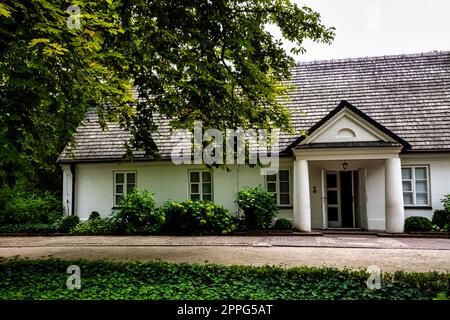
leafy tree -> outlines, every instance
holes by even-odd
[[[269,23],[278,26],[285,38],[296,43],[295,53],[304,51],[303,42],[305,38],[328,43],[334,36],[333,28],[327,28],[320,23],[320,15],[307,7],[300,7],[287,0],[208,0],[142,1],[123,2],[119,9],[124,33],[115,39],[114,47],[120,48],[129,63],[127,72],[131,73],[137,87],[140,101],[126,126],[134,135],[128,145],[130,150],[136,148],[145,149],[148,156],[157,156],[157,149],[150,137],[158,125],[153,120],[155,113],[168,118],[175,127],[192,127],[194,120],[202,120],[205,127],[221,129],[241,127],[273,128],[278,127],[291,130],[290,114],[280,98],[288,89],[281,83],[290,77],[290,69],[295,63],[282,47],[282,42],[276,39],[265,29]]]
[[[88,12],[82,16],[80,29],[67,27],[72,18],[66,10],[71,3],[67,1],[29,0],[27,1],[4,1],[0,7],[0,185],[13,185],[19,180],[49,182],[48,187],[59,188],[60,184],[56,183],[55,164],[56,159],[82,119],[85,112],[89,107],[101,106],[101,111],[108,106],[127,106],[126,102],[131,100],[131,82],[116,69],[122,57],[111,47],[106,45],[105,38],[123,31],[106,4],[93,1],[76,2]]]
[[[289,113],[279,98],[288,90],[282,84],[290,75],[289,68],[294,65],[293,59],[283,50],[281,41],[276,40],[265,28],[269,23],[279,27],[284,37],[297,43],[296,52],[302,52],[304,39],[329,43],[335,32],[321,24],[320,15],[307,7],[300,7],[287,0],[139,0],[135,1],[113,0],[96,1],[82,0],[26,0],[22,1],[6,0],[0,4],[0,185],[13,185],[19,180],[49,182],[47,188],[58,188],[55,160],[89,108],[97,108],[102,127],[109,121],[116,121],[133,134],[127,145],[130,150],[137,148],[145,150],[148,156],[157,157],[158,151],[151,137],[156,128],[154,115],[159,114],[169,119],[173,126],[191,126],[194,120],[202,120],[206,126],[222,129],[239,126],[264,128],[279,127],[291,129]],[[75,4],[80,10],[80,15],[70,16],[67,7]],[[131,89],[134,84],[140,100],[133,99]],[[80,19],[80,28],[74,28],[73,19]]]

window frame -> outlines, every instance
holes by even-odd
[[[187,193],[187,197],[189,200],[196,201],[207,201],[214,202],[214,185],[213,180],[214,182],[213,174],[214,173],[209,170],[199,169],[191,169],[193,170],[188,170],[188,178]],[[203,189],[203,175],[204,171],[209,173],[211,178],[209,182],[211,186],[211,192],[206,194],[210,194],[211,198],[210,200],[204,200],[203,197],[204,196]],[[199,173],[199,181],[197,182],[191,182],[191,173],[195,173],[195,172]],[[191,187],[192,183],[198,184],[198,193],[192,193],[191,191]],[[191,196],[192,194],[196,195],[198,194],[200,199],[196,200],[192,200]],[[208,183],[208,180],[207,182],[204,183]]]
[[[275,191],[277,203],[277,206],[281,208],[290,208],[293,206],[292,199],[292,181],[291,168],[283,168],[278,170],[274,177],[276,177],[275,181],[269,181],[267,180],[268,175],[265,176],[265,187],[266,191],[271,192],[269,191],[268,190],[268,185],[269,183],[273,183],[275,182]],[[280,190],[280,183],[283,182],[288,182],[289,188],[289,192],[287,193],[285,192],[281,193]],[[280,171],[288,171],[288,175],[289,179],[288,181],[283,180],[282,182],[280,179],[280,174],[279,176]],[[289,203],[287,204],[281,204],[281,194],[288,194],[289,196]]]
[[[134,188],[138,187],[137,186],[137,171],[135,170],[122,170],[118,171],[113,171],[113,208],[118,208],[122,205],[116,203],[116,197],[119,196],[125,196],[129,193],[128,192],[127,188],[128,182],[127,174],[131,174],[130,173],[134,174]],[[121,193],[117,193],[116,190],[116,186],[118,185],[117,180],[117,174],[124,174],[124,178],[123,183],[118,183],[122,185],[123,185],[123,192]]]
[[[408,204],[404,201],[404,207],[411,208],[430,207],[432,202],[431,199],[431,181],[430,170],[429,165],[401,165],[401,169],[411,169],[411,179],[404,179],[402,173],[402,196],[405,201],[404,193],[411,193],[413,202],[412,204]],[[419,179],[419,181],[426,181],[426,185],[427,189],[426,193],[427,195],[427,203],[423,204],[417,204],[416,177],[416,168],[425,168],[426,172],[426,179]],[[411,184],[411,191],[403,191],[403,182],[408,180]],[[419,192],[419,194],[425,194],[425,192]]]

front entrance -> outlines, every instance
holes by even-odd
[[[359,200],[361,197],[361,186],[360,171],[350,170],[348,171],[325,171],[323,177],[324,198],[323,196],[324,216],[324,228],[332,227],[345,228],[357,228],[361,227],[361,209],[359,205]]]

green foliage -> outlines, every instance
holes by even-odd
[[[279,218],[281,219],[277,219],[272,228],[272,229],[277,230],[293,230],[294,228],[294,226],[290,220],[283,218]]]
[[[54,224],[34,223],[27,223],[23,224],[5,225],[0,225],[0,233],[38,233],[47,234],[56,232],[55,226]]]
[[[87,261],[83,260],[67,261],[51,259],[47,260],[33,260],[13,259],[0,262],[0,297],[6,300],[25,299],[29,300],[44,299],[141,299],[157,300],[161,299],[178,300],[246,300],[250,299],[267,300],[300,300],[307,299],[322,300],[357,299],[370,300],[427,299],[442,298],[449,295],[449,274],[429,273],[408,273],[382,274],[380,290],[369,290],[365,284],[369,275],[363,271],[340,270],[331,268],[313,268],[301,267],[288,269],[268,266],[261,267],[173,264],[158,262],[125,262]],[[66,270],[69,265],[78,265],[82,271],[81,290],[70,290],[66,288],[67,275]]]
[[[127,149],[144,149],[148,155],[157,156],[158,149],[151,136],[158,128],[153,119],[155,111],[170,120],[174,126],[190,126],[194,120],[202,120],[206,127],[223,129],[240,126],[265,128],[274,127],[291,128],[289,111],[278,98],[288,89],[281,83],[290,77],[289,67],[294,66],[294,60],[283,50],[282,43],[264,29],[270,23],[278,26],[284,37],[296,43],[294,51],[304,51],[303,41],[307,39],[317,42],[331,43],[335,31],[322,25],[319,14],[307,7],[299,7],[288,0],[278,1],[255,0],[251,1],[224,0],[220,2],[199,0],[183,1],[101,1],[79,0],[72,2],[57,0],[4,0],[0,5],[0,135],[0,185],[14,185],[18,180],[33,181],[46,188],[59,188],[61,176],[56,169],[55,161],[89,108],[96,108],[100,124],[105,128],[109,121],[119,123],[132,134]],[[74,3],[81,9],[80,29],[70,28],[66,24],[72,20],[65,8]],[[138,86],[139,101],[132,98],[131,85]]]
[[[252,188],[245,188],[239,191],[236,195],[236,202],[238,205],[239,209],[243,211],[245,219],[245,225],[248,230],[267,230],[271,227],[273,220],[278,214],[279,209],[278,209],[275,197],[273,194],[266,191],[260,186]]]
[[[432,219],[432,223],[440,230],[446,231],[450,231],[449,229],[450,219],[450,211],[442,210],[435,210]]]
[[[202,0],[180,1],[160,1],[124,2],[120,12],[125,34],[118,36],[115,42],[127,60],[138,88],[140,101],[136,113],[131,116],[131,121],[123,124],[135,135],[128,144],[130,148],[142,147],[149,156],[154,156],[158,149],[151,136],[158,124],[152,119],[155,112],[171,120],[173,127],[191,127],[196,119],[202,121],[204,126],[221,130],[238,127],[279,128],[292,129],[289,111],[279,98],[289,89],[282,82],[290,77],[289,68],[295,65],[294,60],[284,50],[281,43],[264,29],[270,23],[279,27],[284,37],[296,43],[294,51],[304,51],[303,42],[307,38],[317,42],[330,43],[334,35],[334,30],[321,25],[320,15],[307,7],[300,7],[288,0],[278,1],[255,0],[251,1],[224,0],[219,2]]]
[[[136,189],[129,193],[122,200],[120,209],[114,214],[114,218],[122,231],[129,234],[136,233],[151,233],[158,232],[165,220],[165,216],[163,212],[155,209],[154,195],[146,190],[138,190]]]
[[[18,181],[37,182],[40,187],[55,189],[60,187],[61,175],[55,162],[64,145],[68,142],[88,109],[98,106],[101,108],[114,107],[109,113],[111,117],[127,108],[127,101],[132,101],[130,78],[125,71],[126,59],[107,39],[123,32],[118,15],[117,6],[109,4],[105,1],[77,1],[73,3],[61,0],[4,0],[0,9],[0,147],[0,186],[8,185],[12,186]],[[68,6],[76,3],[81,9],[81,28],[77,29],[67,27],[69,15],[66,10]]]
[[[441,202],[443,203],[443,207],[446,212],[450,213],[450,194],[446,194],[448,195],[445,195],[443,199],[441,199]]]
[[[80,223],[80,220],[78,216],[70,215],[69,216],[65,216],[59,220],[54,223],[55,230],[58,232],[65,233],[69,233],[76,225]]]
[[[120,227],[117,223],[113,218],[107,218],[103,219],[98,218],[94,219],[90,219],[77,225],[71,229],[70,233],[75,235],[96,234],[112,234],[117,233]]]
[[[100,215],[100,213],[96,211],[92,211],[89,217],[89,220],[96,220],[101,218]]]
[[[36,224],[51,224],[61,217],[63,212],[61,201],[51,193],[46,191],[42,192],[32,190],[28,190],[22,187],[17,187],[13,189],[5,188],[0,195],[0,224],[23,224],[27,223]]]
[[[417,216],[413,216],[406,219],[405,220],[405,230],[406,232],[413,231],[431,231],[433,226],[431,220],[425,217]]]
[[[185,202],[168,201],[160,210],[166,215],[166,223],[164,227],[164,233],[189,234],[220,234],[225,235],[235,230],[237,226],[233,223],[233,219],[228,211],[223,206],[215,204],[211,202],[203,201],[195,201],[189,200]]]

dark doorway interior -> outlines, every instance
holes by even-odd
[[[341,202],[342,226],[342,227],[346,227],[350,228],[354,227],[353,202],[353,182],[352,171],[340,171],[340,176]]]

